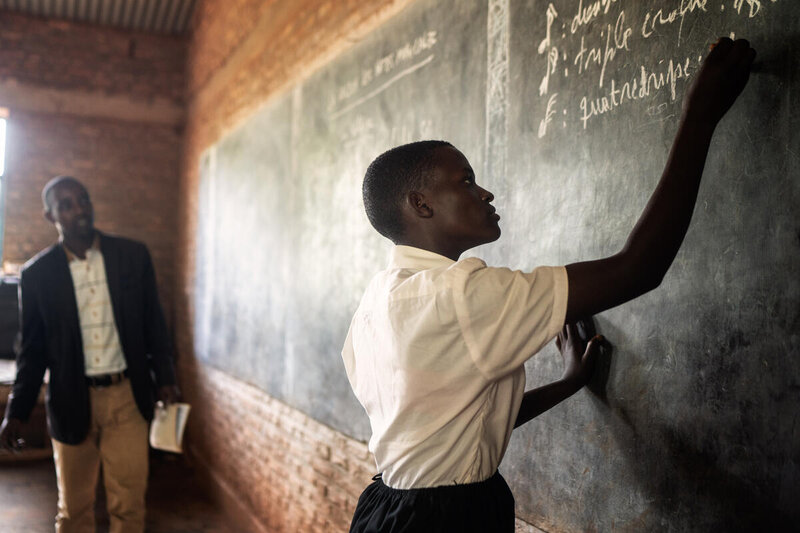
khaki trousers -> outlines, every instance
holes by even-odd
[[[143,533],[145,524],[145,495],[148,472],[148,425],[136,406],[129,380],[125,379],[119,383],[106,387],[90,387],[91,420],[89,434],[83,442],[77,445],[70,445],[52,439],[58,487],[58,511],[55,528],[57,533],[95,533],[94,505],[100,463],[102,467],[110,524],[110,533]]]

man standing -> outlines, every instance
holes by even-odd
[[[58,485],[57,533],[94,532],[94,503],[96,486],[101,463],[112,533],[143,532],[145,521],[145,496],[148,468],[148,421],[152,419],[155,399],[170,403],[178,398],[167,330],[158,298],[154,272],[147,248],[142,243],[103,234],[94,229],[92,204],[86,188],[74,177],[60,176],[51,180],[43,189],[44,216],[58,228],[59,242],[36,255],[22,270],[20,285],[21,342],[17,354],[17,375],[0,431],[0,446],[19,447],[19,429],[35,405],[46,368],[50,370],[47,402],[49,432],[52,438]]]

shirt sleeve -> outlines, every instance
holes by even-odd
[[[355,384],[354,382],[355,378],[354,374],[355,370],[353,345],[352,340],[352,323],[348,329],[348,330],[344,344],[341,353],[347,376],[350,381],[353,388],[355,388]]]
[[[509,269],[488,267],[479,259],[466,259],[459,266],[459,281],[455,286],[453,294],[457,316],[468,349],[475,364],[488,380],[495,380],[516,370],[553,338],[563,327],[566,314],[568,283],[565,267],[539,267],[530,272],[513,271]]]

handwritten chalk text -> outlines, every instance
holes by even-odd
[[[602,13],[605,14],[609,12],[609,7],[618,0],[598,0],[591,2],[585,7],[583,5],[583,0],[579,0],[577,13],[573,18],[571,23],[570,30],[572,34],[576,33],[580,27],[587,24]]]
[[[689,78],[692,74],[691,59],[687,58],[679,63],[670,59],[665,68],[655,71],[650,70],[644,65],[640,65],[640,72],[638,76],[618,86],[617,81],[612,78],[609,91],[600,97],[589,99],[585,96],[581,98],[579,106],[581,113],[580,118],[585,130],[589,121],[594,117],[611,112],[629,102],[643,99],[654,95],[665,89],[669,89],[671,101],[675,101],[677,97],[677,80]],[[663,59],[658,65],[664,64]]]
[[[658,27],[663,26],[670,25],[679,20],[678,41],[680,41],[684,19],[687,13],[691,13],[698,9],[706,11],[707,0],[681,0],[679,6],[674,9],[670,10],[659,9],[653,13],[650,12],[646,13],[642,27],[642,36],[647,39],[656,32]]]
[[[593,47],[587,50],[584,36],[581,36],[581,43],[580,48],[573,61],[573,64],[578,66],[578,74],[582,73],[592,64],[600,65],[601,68],[599,82],[599,87],[603,86],[606,68],[609,62],[613,60],[618,50],[629,50],[628,39],[633,32],[630,28],[625,26],[625,13],[621,10],[613,29],[610,24],[607,26],[605,47],[603,51],[600,47]]]

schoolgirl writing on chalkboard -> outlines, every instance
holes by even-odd
[[[448,142],[424,141],[397,147],[377,157],[368,168],[362,188],[367,216],[376,230],[396,244],[388,268],[371,279],[352,321],[342,353],[351,387],[369,415],[372,431],[369,445],[380,473],[359,499],[351,527],[355,532],[514,531],[514,500],[497,470],[519,415],[525,382],[524,362],[560,332],[564,360],[574,365],[579,387],[587,381],[599,339],[590,344],[585,354],[575,327],[566,325],[631,300],[659,286],[682,242],[690,222],[708,149],[715,127],[746,85],[755,53],[746,40],[721,39],[704,62],[685,100],[682,118],[663,175],[621,252],[610,257],[558,267],[538,267],[529,273],[489,267],[477,258],[459,259],[464,250],[499,239],[500,231],[491,193],[479,186],[467,158]],[[527,403],[520,416],[527,419],[561,398],[546,395]]]

